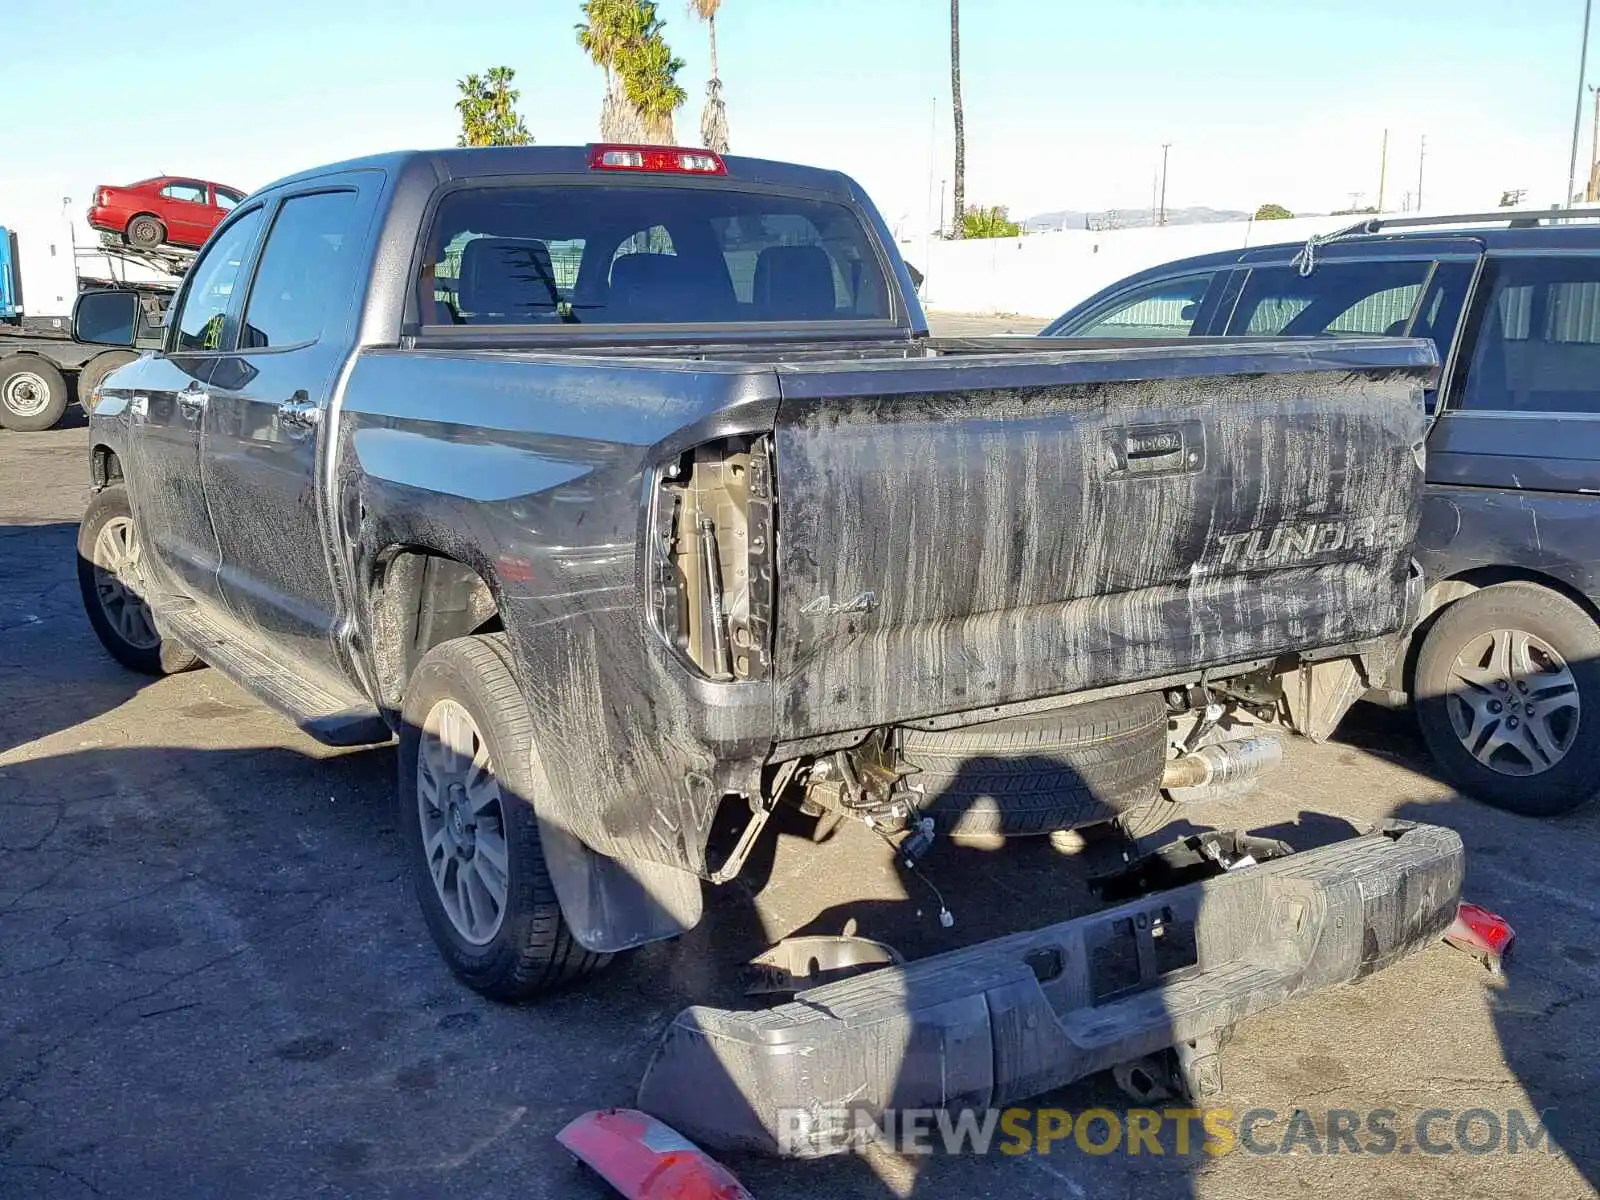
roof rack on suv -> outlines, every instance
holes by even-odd
[[[1312,234],[1295,260],[1303,276],[1309,276],[1315,268],[1315,252],[1321,247],[1348,237],[1374,234],[1393,229],[1462,225],[1506,224],[1510,228],[1533,228],[1544,222],[1575,220],[1600,220],[1600,208],[1553,208],[1546,210],[1500,210],[1487,213],[1401,216],[1396,217],[1370,216],[1356,223],[1324,235]]]
[[[1420,215],[1392,217],[1374,216],[1328,236],[1333,237],[1375,233],[1387,229],[1425,227],[1439,225],[1470,225],[1504,223],[1513,228],[1530,228],[1549,221],[1583,219],[1600,220],[1600,208],[1552,208],[1547,210],[1501,210],[1485,213],[1426,216]]]

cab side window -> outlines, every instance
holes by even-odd
[[[264,246],[249,295],[239,343],[242,350],[289,347],[317,342],[335,296],[347,292],[352,265],[348,242],[357,197],[354,191],[335,191],[292,197],[280,206]]]
[[[1490,260],[1487,266],[1468,339],[1473,349],[1464,384],[1453,406],[1467,410],[1546,413],[1600,413],[1600,257],[1536,258]]]
[[[1079,338],[1164,338],[1189,336],[1193,331],[1203,298],[1219,272],[1206,272],[1163,280],[1142,285],[1111,299],[1105,306],[1088,314],[1070,329],[1060,330],[1055,335]]]
[[[262,220],[262,209],[255,208],[230,225],[210,245],[189,272],[189,282],[174,327],[170,348],[174,351],[210,351],[227,349],[222,342],[227,313],[236,287],[240,284],[247,257],[253,245]]]

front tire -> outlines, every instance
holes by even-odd
[[[579,946],[565,923],[544,856],[532,801],[537,789],[531,768],[532,721],[513,672],[504,634],[453,639],[430,650],[417,665],[406,690],[399,753],[399,817],[416,892],[428,929],[445,960],[463,983],[484,995],[503,1001],[527,1000],[592,974],[610,959]]]
[[[139,672],[155,676],[178,673],[201,664],[198,655],[161,634],[146,599],[150,585],[142,563],[143,543],[123,485],[108,486],[93,497],[80,525],[77,546],[77,562],[81,596],[90,624],[104,647],[120,664]]]
[[[1585,610],[1559,594],[1533,583],[1515,582],[1485,588],[1452,605],[1432,625],[1419,652],[1414,683],[1415,707],[1424,739],[1445,776],[1462,791],[1496,807],[1528,816],[1550,816],[1574,810],[1600,791],[1600,629]]]
[[[0,425],[15,432],[41,432],[54,427],[65,413],[69,400],[67,384],[59,369],[45,359],[24,354],[0,368]]]

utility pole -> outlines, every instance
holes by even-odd
[[[1377,212],[1382,213],[1384,209],[1386,185],[1388,129],[1384,129],[1382,139],[1380,158],[1380,174],[1377,203]]]
[[[1418,170],[1416,196],[1416,210],[1420,213],[1423,207],[1423,187],[1424,167],[1426,155],[1426,134],[1421,137],[1419,148]]]
[[[1580,127],[1586,78],[1587,53],[1593,0],[1585,0],[1578,80],[1575,103],[1567,186],[1561,202],[1561,207],[1567,207],[1573,201]]]
[[[1150,208],[1150,216],[1151,226],[1158,225],[1158,196],[1160,176],[1158,172],[1152,171],[1152,200]]]
[[[1597,168],[1600,168],[1600,86],[1591,85],[1589,90],[1594,94],[1595,108],[1592,124],[1592,144],[1590,164],[1585,190],[1585,200],[1592,202],[1600,199],[1600,194],[1597,194]]]
[[[1162,147],[1163,152],[1160,185],[1158,219],[1158,226],[1165,226],[1166,220],[1165,200],[1167,188],[1167,177],[1168,155],[1171,144],[1166,142]]]

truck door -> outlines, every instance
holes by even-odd
[[[316,675],[340,678],[333,636],[338,614],[320,514],[318,473],[327,451],[322,419],[353,336],[359,273],[356,219],[362,211],[357,189],[322,186],[323,190],[286,197],[277,205],[246,299],[235,348],[220,358],[211,377],[212,400],[206,419],[205,482],[221,552],[221,590],[234,616],[262,632],[261,650]]]
[[[128,486],[158,581],[167,589],[198,603],[216,603],[219,547],[205,499],[201,467],[201,437],[210,377],[217,362],[227,319],[262,224],[262,209],[257,207],[241,215],[196,262],[170,315],[166,349],[141,365],[128,386],[126,400],[130,421]]]

